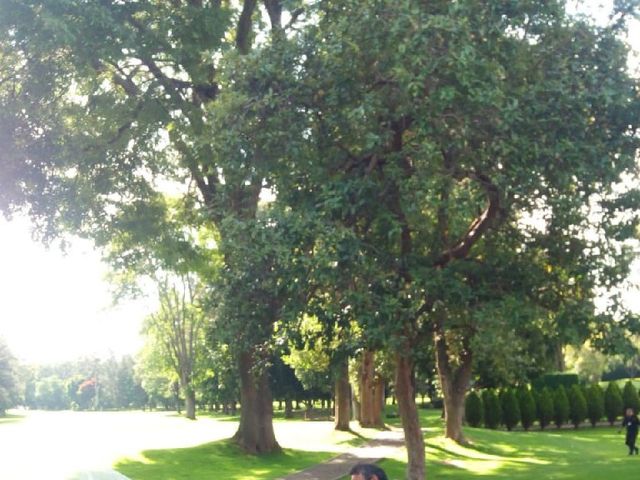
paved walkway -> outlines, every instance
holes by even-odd
[[[305,470],[288,475],[277,480],[337,480],[347,475],[352,467],[358,463],[374,463],[397,454],[397,450],[404,446],[402,429],[390,429],[378,433],[374,439],[359,447],[354,447],[347,452],[336,457],[324,463],[313,466]]]

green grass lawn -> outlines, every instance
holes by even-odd
[[[463,447],[443,438],[440,411],[421,410],[422,422],[425,431],[428,479],[513,479],[517,480],[536,479],[631,479],[640,477],[640,456],[628,457],[623,434],[617,434],[617,427],[584,428],[525,432],[521,431],[509,432],[467,428],[466,433],[471,445]],[[336,455],[336,447],[343,448],[363,442],[375,432],[360,429],[357,435],[332,431],[330,426],[312,425],[317,422],[279,421],[278,439],[283,445],[297,448],[285,448],[281,454],[257,457],[244,454],[228,439],[191,448],[146,451],[134,459],[123,459],[116,464],[115,469],[134,480],[156,479],[171,480],[187,479],[192,480],[216,478],[234,480],[273,479],[327,460]],[[405,464],[404,452],[400,452],[397,458],[387,459],[380,463],[391,479],[400,480],[404,478]],[[397,426],[400,419],[394,418],[388,422]]]
[[[254,456],[243,454],[238,447],[228,440],[211,443],[192,448],[145,451],[141,459],[126,459],[117,463],[115,469],[134,480],[155,479],[171,480],[226,479],[232,480],[273,479],[289,473],[301,470],[311,465],[325,461],[335,455],[330,452],[320,452],[298,451],[285,449],[282,453],[263,456]]]
[[[591,480],[606,479],[627,479],[640,478],[640,456],[628,457],[623,434],[617,434],[617,427],[601,427],[594,429],[586,426],[577,430],[570,429],[524,432],[511,432],[469,428],[465,430],[471,446],[463,447],[443,438],[439,412],[428,411],[423,413],[423,425],[427,426],[426,438],[427,448],[427,470],[429,479],[480,479],[484,480],[499,479],[587,479]],[[399,480],[404,478],[405,464],[403,458],[384,460],[380,465],[389,473],[389,478]]]
[[[233,480],[261,480],[274,479],[309,467],[318,463],[326,461],[352,446],[356,446],[366,442],[376,431],[359,429],[354,432],[335,432],[330,422],[315,422],[288,420],[276,420],[275,424],[278,442],[284,447],[282,453],[262,456],[253,456],[245,454],[230,440],[223,440],[209,443],[195,447],[144,451],[134,458],[122,458],[114,465],[114,469],[134,480],[158,479],[167,480],[195,480],[215,478]],[[227,421],[232,419],[221,415],[200,415],[211,416],[220,421]]]
[[[0,425],[10,423],[12,423],[23,419],[24,417],[20,415],[8,414],[4,415],[6,416],[0,416]]]

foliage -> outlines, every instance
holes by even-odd
[[[537,417],[537,408],[535,399],[530,389],[524,385],[518,388],[516,393],[519,406],[521,423],[525,431],[530,429]]]
[[[506,389],[501,393],[500,398],[502,414],[502,420],[508,431],[511,431],[520,421],[520,410],[518,401],[515,393],[513,389]]]
[[[621,391],[618,385],[615,381],[611,381],[607,386],[604,394],[605,416],[612,426],[618,417],[623,414],[623,410],[624,404]]]
[[[0,337],[0,418],[6,414],[6,409],[14,406],[18,401],[18,379],[17,364],[6,343]]]
[[[589,342],[586,342],[579,347],[575,347],[568,345],[565,349],[565,358],[566,368],[576,372],[579,376],[581,380],[591,384],[601,380],[604,372],[611,366],[612,358],[600,352],[593,349]]]
[[[570,411],[570,407],[568,398],[564,386],[560,384],[553,392],[553,406],[554,412],[553,421],[555,425],[559,428],[566,423],[569,418]]]
[[[571,388],[575,384],[579,384],[579,378],[577,374],[571,373],[558,372],[556,373],[547,373],[533,381],[533,388],[541,390],[546,387],[554,391],[557,387],[562,386],[567,390]]]
[[[555,416],[555,409],[554,396],[552,391],[546,387],[539,391],[539,396],[537,400],[538,419],[541,429],[543,429],[550,425]]]
[[[568,394],[569,408],[569,418],[576,429],[584,421],[587,416],[587,404],[582,388],[578,385],[573,385],[570,389]]]
[[[586,399],[587,407],[587,417],[593,426],[595,427],[597,423],[603,418],[605,412],[604,393],[601,387],[596,383],[592,383],[587,389]]]
[[[465,402],[465,418],[468,424],[473,427],[479,427],[483,421],[483,403],[481,398],[477,391],[473,390],[467,394]]]
[[[482,402],[484,409],[483,414],[484,424],[486,428],[495,429],[501,424],[502,414],[500,401],[497,395],[493,389],[488,389],[483,391],[482,396]]]
[[[622,391],[623,409],[632,408],[636,413],[640,411],[640,398],[638,394],[638,391],[630,380],[625,383]]]

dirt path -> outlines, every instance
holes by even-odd
[[[375,463],[384,458],[394,456],[399,448],[403,448],[404,444],[402,431],[398,429],[391,429],[393,430],[382,431],[372,440],[360,447],[351,448],[348,452],[342,454],[324,463],[316,465],[297,473],[291,474],[278,480],[337,480],[347,475],[352,467],[358,463]]]

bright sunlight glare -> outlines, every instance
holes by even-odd
[[[139,332],[142,319],[153,310],[153,303],[150,299],[130,300],[114,307],[109,283],[104,279],[109,267],[102,263],[99,255],[88,241],[74,240],[66,256],[55,245],[48,249],[32,239],[30,222],[17,216],[10,222],[0,219],[0,337],[4,337],[14,355],[25,362],[44,363],[64,361],[84,356],[106,357],[111,354],[118,356],[135,353],[142,344]]]

